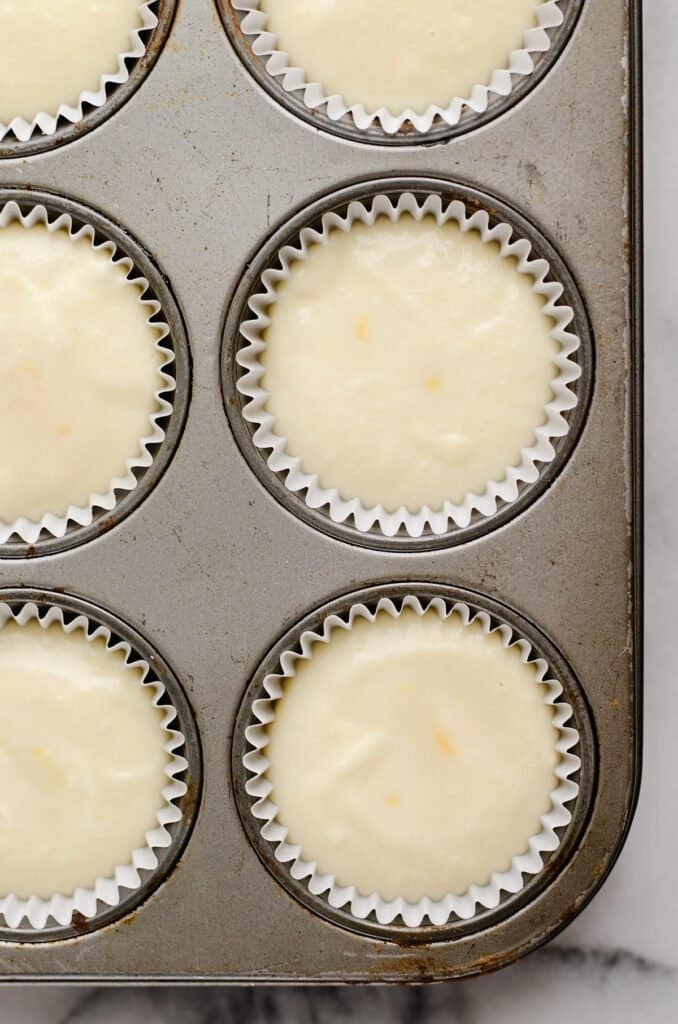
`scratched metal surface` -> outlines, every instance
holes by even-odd
[[[211,0],[182,0],[170,38],[149,77],[112,119],[66,147],[27,158],[0,161],[0,185],[36,186],[68,194],[128,226],[163,266],[184,313],[193,359],[193,391],[184,434],[172,464],[145,502],[117,527],[82,547],[40,559],[0,561],[0,585],[64,588],[108,607],[146,635],[179,675],[195,712],[204,751],[204,794],[195,829],[177,869],[135,913],[79,939],[33,945],[0,944],[0,976],[17,979],[355,981],[445,978],[491,969],[524,953],[558,930],[590,897],[616,857],[632,812],[639,768],[639,455],[637,322],[639,305],[632,259],[640,234],[629,235],[639,183],[628,170],[635,152],[629,118],[640,96],[630,96],[629,14],[625,0],[588,0],[572,41],[557,66],[524,102],[490,126],[440,147],[409,150],[368,149],[317,134],[286,115],[256,88],[231,50]],[[229,430],[220,395],[220,340],[227,300],[252,249],[294,208],[350,180],[393,171],[456,177],[500,195],[522,210],[553,238],[579,282],[592,323],[596,349],[596,380],[588,423],[564,472],[538,502],[509,525],[474,542],[444,551],[407,554],[366,550],[325,537],[280,508],[249,470]],[[254,855],[238,819],[230,779],[231,732],[240,698],[257,665],[280,634],[308,611],[338,594],[372,584],[416,579],[477,589],[516,608],[552,638],[578,675],[591,705],[598,742],[599,781],[586,834],[562,872],[531,904],[497,926],[450,942],[410,945],[357,936],[318,918],[288,896]]]

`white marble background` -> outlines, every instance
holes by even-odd
[[[674,646],[675,591],[678,586],[678,461],[675,457],[678,409],[674,394],[678,377],[678,308],[674,304],[677,287],[678,261],[673,252],[678,231],[678,99],[674,70],[678,64],[678,4],[673,0],[645,0],[647,305],[646,328],[646,443],[647,491],[646,604],[647,624],[645,753],[643,789],[635,824],[615,871],[593,903],[557,941],[516,966],[488,978],[428,988],[319,990],[247,989],[121,989],[13,987],[0,990],[0,1024],[190,1024],[279,1021],[292,1024],[383,1021],[479,1024],[497,1020],[504,1024],[523,1024],[547,1017],[550,1024],[615,1020],[615,1024],[666,1024],[678,1015],[678,936],[674,917],[678,902],[673,884],[678,843],[678,775],[673,757],[678,729],[678,702],[674,698],[678,677],[678,647]]]

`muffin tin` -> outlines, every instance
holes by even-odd
[[[440,138],[345,136],[341,141],[325,122],[271,101],[240,64],[249,58],[224,2],[160,3],[162,33],[172,31],[152,74],[121,109],[122,85],[96,114],[93,134],[77,128],[27,147],[0,145],[0,190],[7,196],[68,210],[135,253],[172,329],[186,395],[167,450],[144,475],[123,514],[120,504],[89,532],[67,533],[68,545],[0,546],[1,599],[48,601],[97,617],[139,649],[166,683],[187,735],[189,792],[182,826],[157,870],[120,905],[64,927],[0,929],[0,978],[30,980],[420,981],[478,974],[514,960],[556,933],[588,902],[611,868],[628,829],[637,795],[640,746],[641,530],[640,3],[573,1],[569,41],[541,62],[524,99],[495,109],[483,130],[464,122],[447,146],[425,145]],[[488,522],[419,545],[399,536],[381,544],[287,499],[250,441],[234,385],[237,324],[257,274],[284,234],[327,205],[375,186],[382,189],[422,188],[466,200],[494,216],[512,216],[566,286],[584,344],[577,415],[550,472]],[[254,834],[243,797],[244,722],[253,691],[302,628],[332,608],[409,592],[459,598],[522,630],[555,670],[575,711],[580,737],[580,795],[557,852],[519,893],[471,920],[415,929],[328,912],[285,880]]]

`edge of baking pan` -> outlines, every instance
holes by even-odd
[[[629,308],[630,346],[632,357],[630,376],[631,456],[631,529],[633,564],[633,573],[629,588],[630,615],[632,631],[635,728],[634,733],[634,771],[626,816],[619,831],[617,841],[600,875],[578,905],[554,924],[536,935],[531,942],[505,955],[480,962],[463,976],[486,975],[522,958],[556,937],[586,908],[607,880],[625,845],[637,808],[641,785],[643,744],[643,703],[644,551],[643,534],[644,512],[644,364],[644,216],[643,193],[644,166],[643,157],[643,0],[631,0],[629,7],[629,129],[627,153],[627,178],[629,186],[628,253],[630,281]]]

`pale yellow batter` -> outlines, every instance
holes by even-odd
[[[50,234],[41,224],[27,229],[15,223],[0,229],[0,436],[5,438],[0,457],[0,519],[9,523],[22,516],[38,522],[45,513],[63,515],[69,506],[88,506],[91,494],[106,494],[114,478],[127,476],[127,460],[141,455],[141,439],[152,433],[150,418],[158,409],[155,393],[163,386],[160,371],[164,356],[155,347],[160,332],[148,323],[149,307],[139,303],[140,287],[125,280],[126,268],[111,263],[110,252],[94,251],[86,238],[74,242],[64,230]]]
[[[82,91],[99,91],[101,75],[117,72],[119,55],[131,51],[133,32],[142,26],[140,12],[141,0],[0,0],[0,123],[8,124],[17,116],[29,122],[40,112],[56,115],[60,105],[76,106]]]
[[[413,513],[425,506],[438,511],[446,500],[459,503],[467,493],[482,493],[489,482],[503,480],[507,467],[520,465],[523,449],[535,443],[535,428],[546,422],[545,406],[552,398],[551,384],[558,373],[552,361],[560,347],[550,334],[554,323],[543,312],[544,299],[533,291],[533,278],[517,272],[514,260],[501,257],[497,244],[484,243],[477,232],[462,233],[455,221],[439,227],[432,215],[419,222],[407,214],[394,223],[382,216],[372,228],[356,223],[348,233],[333,229],[325,244],[313,244],[306,259],[293,262],[288,279],[279,284],[260,361],[266,367],[261,386],[269,393],[267,408],[274,418],[274,433],[287,439],[286,452],[300,458],[303,472],[318,475],[321,487],[336,488],[343,499],[359,498],[366,507],[382,504],[388,512],[404,506]]]
[[[162,726],[162,712],[153,706],[154,690],[140,686],[142,670],[126,668],[123,653],[107,651],[103,638],[88,643],[80,629],[66,635],[58,623],[44,629],[34,621],[22,626],[9,621],[0,632],[0,896],[13,894],[20,898],[71,894],[77,887],[90,888],[98,877],[111,877],[116,867],[130,863],[133,850],[146,846],[145,832],[157,826],[156,812],[163,807],[162,789],[169,782],[164,772],[170,756],[163,750],[167,737]]]
[[[431,104],[446,108],[455,97],[468,98],[475,84],[487,85],[494,70],[507,68],[511,51],[523,48],[525,31],[537,26],[536,10],[544,0],[353,0],[261,0],[260,8],[268,14],[267,27],[277,38],[276,48],[288,52],[290,65],[302,68],[307,82],[320,82],[326,95],[340,94],[348,106],[361,104],[370,112],[385,106],[394,115],[408,109],[422,114]]]
[[[359,618],[351,631],[333,630],[329,644],[314,644],[311,660],[296,662],[297,676],[286,682],[284,696],[277,702],[265,754],[270,760],[271,799],[279,806],[278,820],[289,828],[288,842],[301,845],[303,860],[316,861],[318,874],[333,873],[339,885],[354,885],[362,896],[377,891],[383,898],[438,899],[449,893],[464,894],[471,884],[486,885],[492,873],[508,870],[513,856],[527,852],[529,838],[541,832],[540,818],[550,807],[558,758],[552,708],[545,703],[545,687],[536,681],[536,668],[524,663],[517,648],[506,649],[497,634],[485,635],[478,623],[466,628],[457,614],[443,621],[434,610],[421,617],[407,609],[397,620],[381,612],[374,624]]]

